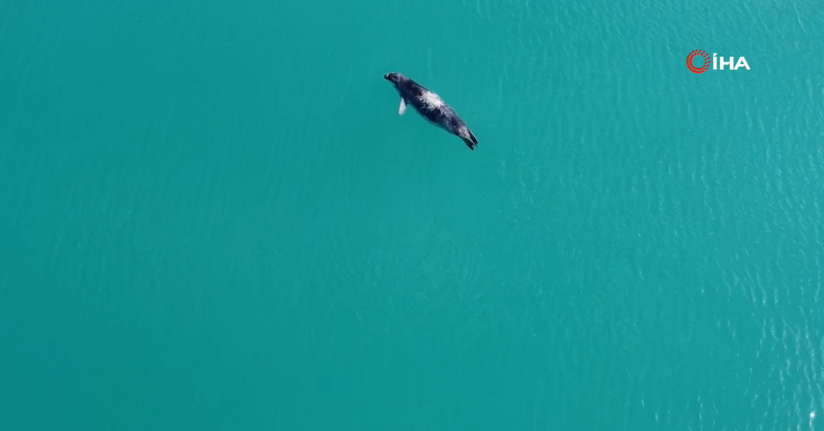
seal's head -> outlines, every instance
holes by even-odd
[[[389,81],[395,83],[399,83],[401,79],[402,75],[399,75],[401,74],[395,72],[391,72],[384,75],[384,78]]]

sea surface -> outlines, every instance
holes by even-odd
[[[819,0],[605,0],[305,1],[7,0],[0,2],[0,430],[226,430],[373,431],[466,430],[627,431],[824,430],[824,4]],[[480,142],[474,152],[412,111],[398,116],[399,97],[383,74],[400,71],[440,95],[464,119]],[[749,68],[690,72],[686,56],[698,49],[726,60],[744,57]]]

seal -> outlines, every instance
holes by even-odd
[[[384,74],[385,79],[393,83],[400,97],[399,116],[406,112],[407,104],[411,105],[419,114],[431,123],[461,138],[471,151],[478,145],[477,139],[464,122],[451,107],[446,104],[438,95],[409,78],[397,72]]]

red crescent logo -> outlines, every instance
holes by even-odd
[[[697,74],[701,74],[707,70],[711,64],[711,60],[708,54],[702,50],[694,50],[688,55],[687,60],[687,65],[690,70],[691,71]],[[696,68],[693,64],[693,60],[696,55],[704,57],[704,64],[701,68]]]

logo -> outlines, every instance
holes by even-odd
[[[702,50],[694,50],[688,55],[687,60],[687,65],[690,70],[691,71],[697,74],[700,74],[706,71],[712,63],[708,54]],[[700,67],[695,67],[694,62],[694,57],[699,56],[704,60],[704,64]]]
[[[720,61],[720,70],[724,70],[725,65],[728,66],[728,70],[737,70],[742,67],[747,70],[751,70],[744,56],[739,57],[737,62],[735,61],[735,57],[729,57],[729,62],[725,62],[724,57],[717,58],[717,54],[713,52],[712,59],[704,50],[694,50],[687,56],[687,66],[692,73],[700,74],[708,71],[711,64],[712,66],[712,70],[719,70],[719,59]],[[703,64],[696,67],[695,62],[699,59],[703,60]]]

